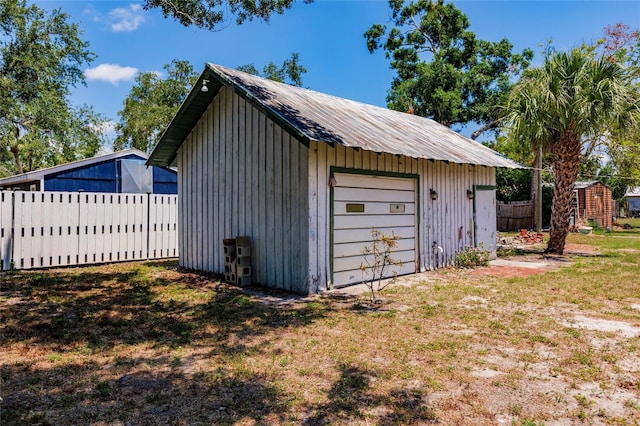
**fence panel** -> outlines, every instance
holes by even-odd
[[[535,206],[533,201],[522,201],[509,203],[497,202],[497,227],[498,231],[516,231],[522,229],[531,229],[534,224],[534,212]]]
[[[152,194],[150,198],[149,219],[149,258],[151,259],[178,256],[177,243],[177,197],[174,195]]]
[[[0,270],[10,269],[12,242],[12,219],[13,221],[12,208],[13,204],[12,199],[13,194],[9,192],[0,192]]]
[[[78,265],[130,260],[158,259],[177,256],[177,195],[49,192],[14,192],[0,191],[0,269],[25,269],[56,266]]]

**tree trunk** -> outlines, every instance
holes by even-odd
[[[550,239],[546,251],[548,253],[563,254],[567,235],[569,231],[569,224],[570,216],[574,194],[574,185],[578,175],[581,155],[579,137],[569,130],[559,136],[552,146],[554,173],[554,185],[550,235]]]
[[[17,170],[17,174],[21,174],[24,172],[23,169],[19,154],[19,150],[17,146],[11,146],[10,150],[13,154],[16,165]]]

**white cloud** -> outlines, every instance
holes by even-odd
[[[138,69],[133,67],[125,67],[115,64],[101,64],[96,67],[85,70],[85,77],[89,80],[100,80],[109,82],[114,85],[121,81],[132,80],[138,72]]]
[[[117,8],[110,11],[108,17],[112,31],[117,32],[130,32],[135,30],[145,21],[144,12],[142,6],[138,4],[132,4],[127,8]]]

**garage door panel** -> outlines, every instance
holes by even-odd
[[[363,281],[363,276],[361,270],[352,270],[350,271],[346,271],[334,273],[334,282],[338,288],[346,285],[362,283]],[[413,263],[403,265],[398,272],[398,275],[405,275],[415,273],[415,266]],[[371,275],[365,275],[364,279],[371,278]]]
[[[334,201],[361,202],[373,201],[382,202],[415,202],[415,195],[414,191],[383,190],[375,189],[349,188],[337,188],[334,189]]]
[[[334,215],[352,215],[363,214],[359,213],[347,212],[347,204],[364,204],[364,214],[392,214],[396,215],[405,214],[415,215],[415,203],[411,202],[373,202],[369,201],[365,202],[351,201],[334,201]],[[392,206],[394,207],[399,206],[404,209],[404,212],[392,212]]]
[[[352,256],[356,253],[362,253],[367,246],[372,247],[372,241],[363,241],[361,242],[351,242],[339,244],[335,244],[333,254],[336,259],[342,257],[348,256]],[[396,241],[397,244],[393,251],[414,250],[415,248],[415,239],[400,239]]]
[[[339,272],[354,269],[359,269],[361,264],[367,265],[366,256],[362,255],[358,255],[356,256],[351,256],[347,257],[335,258],[334,263],[334,272]],[[412,267],[415,267],[415,250],[411,249],[412,250],[397,251],[393,251],[391,255],[392,259],[402,262],[404,264],[410,263]],[[397,266],[390,266],[387,271],[391,273],[399,267]],[[369,262],[374,263],[374,255],[369,255],[368,258]]]
[[[367,175],[347,174],[340,174],[336,173],[334,175],[337,185],[341,188],[349,187],[362,188],[389,189],[413,191],[415,186],[413,181],[411,179],[401,178],[392,178],[388,177]]]
[[[412,178],[342,174],[335,174],[337,186],[333,188],[332,222],[333,240],[332,252],[333,256],[332,262],[333,281],[335,285],[347,285],[363,281],[360,265],[365,264],[364,248],[371,245],[372,235],[372,228],[389,235],[395,234],[401,238],[398,242],[398,247],[392,249],[391,257],[404,263],[386,270],[387,277],[392,275],[395,270],[400,274],[414,273],[416,269],[416,237],[417,231],[416,180]],[[351,210],[347,212],[347,204],[356,204]],[[368,255],[369,260],[373,261],[373,255]]]
[[[334,230],[365,228],[370,229],[373,227],[377,228],[389,228],[413,226],[415,222],[415,218],[414,215],[402,215],[396,214],[392,215],[386,214],[388,215],[356,215],[334,216]]]
[[[366,242],[371,241],[372,237],[371,232],[371,228],[370,226],[366,228],[334,231],[334,236],[333,240],[335,245],[350,242]],[[408,238],[413,239],[414,232],[414,226],[408,227],[391,227],[377,228],[375,229],[386,234],[391,234],[391,232],[403,239]]]

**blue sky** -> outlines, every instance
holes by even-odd
[[[218,32],[186,28],[155,10],[146,11],[135,1],[100,0],[96,1],[48,1],[35,2],[41,7],[47,9],[59,8],[71,16],[71,20],[79,25],[97,58],[85,71],[87,87],[79,86],[73,91],[72,102],[76,104],[89,104],[113,121],[118,121],[118,114],[138,72],[159,71],[173,59],[188,60],[200,72],[207,61],[231,67],[252,63],[259,69],[270,61],[280,64],[294,52],[298,52],[300,62],[309,72],[303,76],[304,85],[314,90],[384,107],[387,91],[394,74],[381,50],[371,55],[367,50],[363,34],[374,23],[389,23],[389,8],[386,0],[317,0],[311,4],[297,3],[282,15],[274,15],[269,23],[256,21],[237,26],[232,24]],[[539,46],[550,39],[558,50],[564,50],[602,38],[604,26],[622,22],[633,28],[640,28],[640,1],[508,1],[466,0],[453,3],[469,17],[472,29],[479,38],[496,41],[506,37],[513,43],[516,52],[528,47],[537,52],[534,61],[540,61]]]

